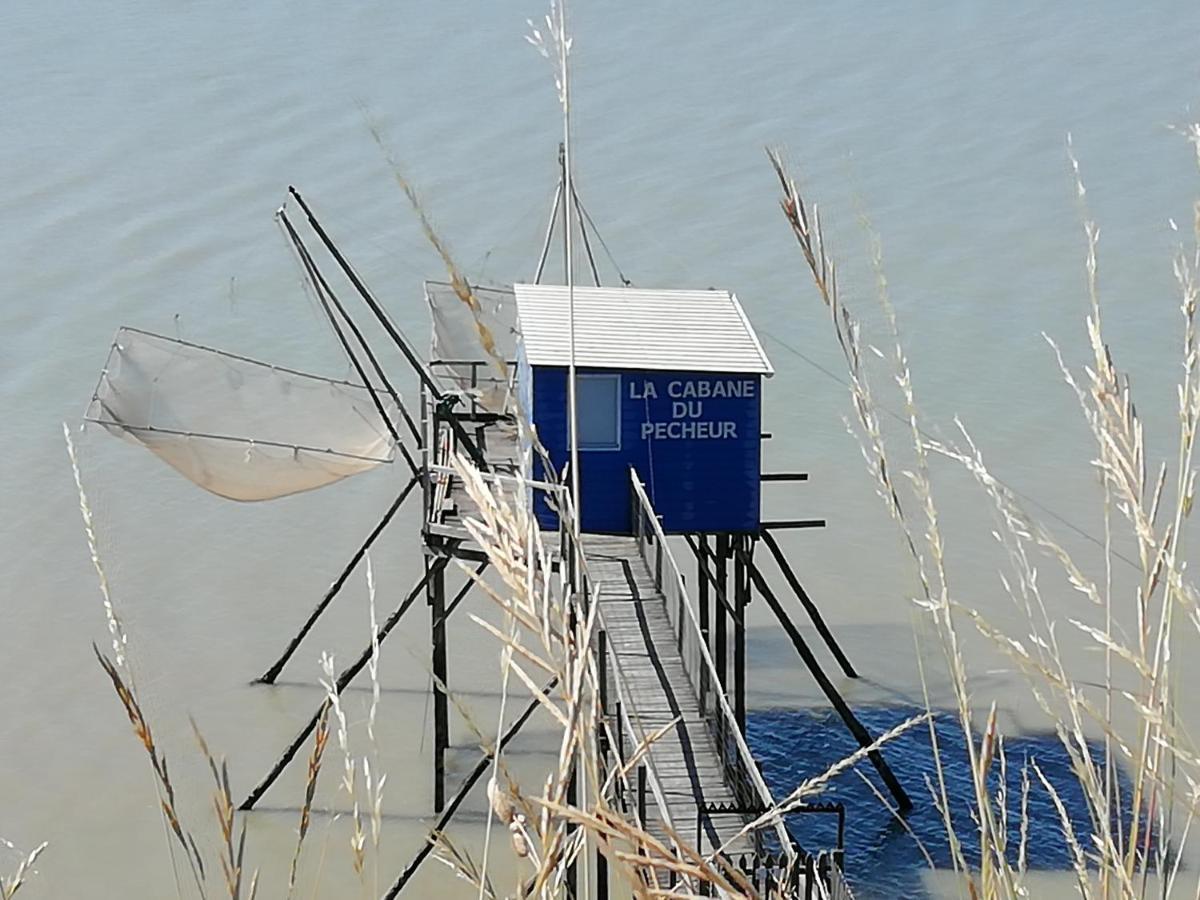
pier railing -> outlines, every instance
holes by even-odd
[[[772,809],[775,802],[746,743],[734,713],[721,686],[722,682],[704,637],[694,609],[689,600],[683,575],[668,544],[660,522],[635,470],[631,469],[633,528],[639,551],[665,601],[668,616],[689,680],[697,698],[706,724],[716,743],[726,778],[740,805],[749,808]],[[770,828],[784,856],[793,856],[793,843],[782,821],[776,820]]]
[[[661,776],[656,765],[654,742],[642,726],[634,694],[618,654],[608,652],[608,629],[599,592],[589,573],[586,555],[576,552],[572,527],[574,509],[570,492],[561,485],[542,485],[561,508],[558,524],[560,550],[558,570],[564,592],[569,591],[576,562],[582,567],[576,581],[582,588],[577,595],[581,601],[580,612],[587,616],[594,606],[595,622],[592,639],[598,663],[601,713],[610,731],[599,736],[601,778],[611,775],[609,795],[642,831],[650,831],[650,803],[653,803],[667,843],[683,858],[683,854],[673,836],[680,833],[672,816]],[[669,885],[675,885],[674,875],[668,874]],[[610,754],[618,769],[610,769]],[[620,770],[627,768],[629,773],[621,777]]]

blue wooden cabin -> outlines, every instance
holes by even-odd
[[[763,379],[774,371],[736,297],[727,291],[578,287],[574,289],[575,340],[582,523],[584,532],[627,534],[632,526],[629,468],[636,470],[667,533],[757,533],[760,522],[761,420]],[[569,458],[568,396],[569,328],[568,288],[560,285],[514,285],[519,335],[517,375],[522,414],[529,417],[555,468],[561,473]],[[534,500],[539,523],[546,529],[557,527],[557,517],[541,496]],[[534,478],[542,478],[541,463],[535,461]]]

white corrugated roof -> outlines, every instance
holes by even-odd
[[[773,369],[735,295],[725,290],[654,290],[620,287],[578,287],[574,288],[575,326],[575,362],[579,366],[633,369],[728,372],[773,375]],[[561,285],[515,284],[518,323],[528,361],[533,365],[567,365],[569,361],[568,287]]]

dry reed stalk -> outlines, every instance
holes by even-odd
[[[244,818],[235,838],[235,806],[232,799],[228,770],[225,760],[215,758],[194,719],[190,722],[196,741],[207,763],[215,785],[212,800],[222,845],[220,860],[227,892],[231,900],[241,900],[244,871],[244,860],[246,836],[246,824]],[[252,875],[246,900],[253,900],[257,889],[258,874],[256,870]]]
[[[320,664],[325,677],[320,682],[326,693],[326,703],[333,714],[336,725],[337,742],[343,758],[343,769],[339,787],[346,793],[352,804],[352,831],[349,842],[352,866],[356,875],[361,879],[364,873],[366,836],[362,826],[357,776],[358,762],[351,749],[348,721],[340,701],[340,695],[336,686],[337,672],[334,657],[326,652],[322,652]]]
[[[27,854],[20,852],[20,859],[16,869],[11,875],[5,876],[0,875],[0,900],[11,900],[22,886],[26,883],[29,876],[36,874],[36,870],[33,868],[38,858],[48,846],[48,842],[43,842]],[[17,849],[12,843],[0,838],[0,845],[15,852]]]
[[[326,703],[322,708],[313,739],[313,747],[307,763],[304,800],[301,809],[297,841],[290,866],[287,892],[286,896],[289,900],[294,893],[299,862],[302,850],[311,822],[311,811],[329,732],[328,716],[330,707]]]

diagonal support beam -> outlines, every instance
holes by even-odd
[[[857,718],[820,667],[819,662],[753,562],[746,558],[746,564],[754,584],[772,610],[791,639],[795,648],[822,690],[851,733],[864,749],[875,742],[871,735]],[[868,757],[892,794],[900,811],[905,812],[913,809],[913,803],[879,750],[869,751]]]
[[[306,216],[308,223],[391,339],[404,356],[424,386],[435,400],[440,402],[444,396],[425,366],[410,345],[406,337],[399,331],[320,223],[301,195],[294,186],[289,186],[289,193],[297,202]],[[477,444],[467,432],[455,415],[446,416],[448,423],[461,443],[481,471],[489,471],[488,463]]]
[[[241,811],[251,810],[280,775],[315,729],[320,716],[322,704],[285,750],[271,770],[253,789],[239,807]],[[377,631],[375,643],[381,644],[424,589],[431,576],[444,570],[449,561],[448,555],[434,559],[424,575],[392,614]],[[367,664],[373,651],[374,644],[368,646],[353,664],[338,675],[334,685],[334,692],[339,695]]]
[[[340,591],[350,576],[369,549],[390,522],[414,488],[420,481],[420,475],[414,475],[343,569],[279,658],[257,681],[257,683],[274,684],[282,670],[321,615]]]
[[[494,749],[486,750],[455,795],[450,801],[427,836],[425,842],[414,858],[398,877],[384,896],[383,900],[392,900],[396,898],[436,846],[438,836],[447,826],[470,791],[488,769],[496,754],[503,751],[540,705],[540,698],[535,696],[520,716],[501,737]],[[542,690],[542,696],[548,696],[558,682],[555,676]]]
[[[853,666],[840,647],[817,607],[800,583],[782,551],[775,537],[768,531],[764,530],[761,536],[796,596],[805,609],[825,643],[840,665],[845,675],[852,678],[859,677]]]

